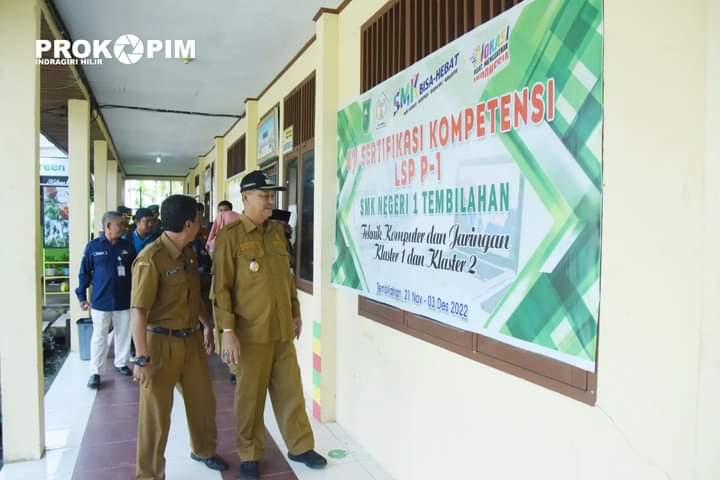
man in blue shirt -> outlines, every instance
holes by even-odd
[[[140,208],[136,210],[135,219],[135,228],[132,233],[131,238],[137,255],[147,245],[154,241],[158,237],[153,232],[155,221],[153,212],[146,208]]]
[[[113,211],[103,214],[103,233],[86,245],[79,274],[79,286],[75,292],[83,310],[90,309],[93,323],[93,333],[91,343],[90,378],[87,386],[92,389],[100,389],[100,373],[104,367],[108,351],[108,332],[112,322],[114,333],[115,355],[114,363],[116,371],[124,375],[133,375],[128,366],[130,350],[130,308],[131,268],[136,255],[133,245],[128,241],[121,238],[125,220],[118,212]],[[92,302],[87,302],[87,289],[92,286]]]

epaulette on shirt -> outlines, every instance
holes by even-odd
[[[237,226],[242,224],[242,219],[238,218],[238,219],[232,222],[225,225],[220,231],[221,232],[225,230],[230,230],[236,228]]]
[[[157,239],[156,239],[144,248],[137,257],[134,262],[134,264],[149,264],[149,262],[162,248],[162,244],[159,236]]]

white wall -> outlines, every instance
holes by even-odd
[[[720,96],[716,88],[720,74],[720,5],[717,0],[709,0],[705,24],[707,28],[708,40],[706,58],[707,71],[706,76],[706,121],[704,189],[705,196],[704,215],[705,230],[704,241],[704,274],[703,323],[702,328],[699,373],[700,378],[696,434],[698,453],[696,465],[697,478],[710,478],[708,472],[712,472],[716,478],[720,478],[720,415],[717,410],[720,403],[720,323],[720,277],[717,270],[720,263],[720,253],[717,248],[720,243],[720,191],[717,182],[720,177],[720,148],[717,143],[717,134],[720,130]]]
[[[718,149],[712,141],[720,123],[718,95],[711,83],[717,84],[720,49],[716,30],[708,47],[708,33],[720,23],[717,0],[682,2],[671,0],[605,0],[605,115],[602,283],[597,407],[590,407],[357,316],[357,296],[340,290],[337,296],[337,421],[397,479],[566,479],[570,480],[643,479],[720,479],[718,409],[720,397],[718,339],[720,264],[716,249],[718,234]],[[359,28],[385,1],[355,0],[340,14],[340,106],[359,94]]]

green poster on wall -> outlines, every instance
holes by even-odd
[[[603,58],[602,0],[527,0],[468,33],[358,97],[338,112],[338,180],[336,249],[331,282],[379,301],[591,371],[595,368],[600,288],[600,237],[602,194]]]

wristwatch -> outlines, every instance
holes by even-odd
[[[140,367],[144,367],[150,363],[151,359],[149,356],[137,356],[135,357],[131,357],[129,361],[134,364]]]

